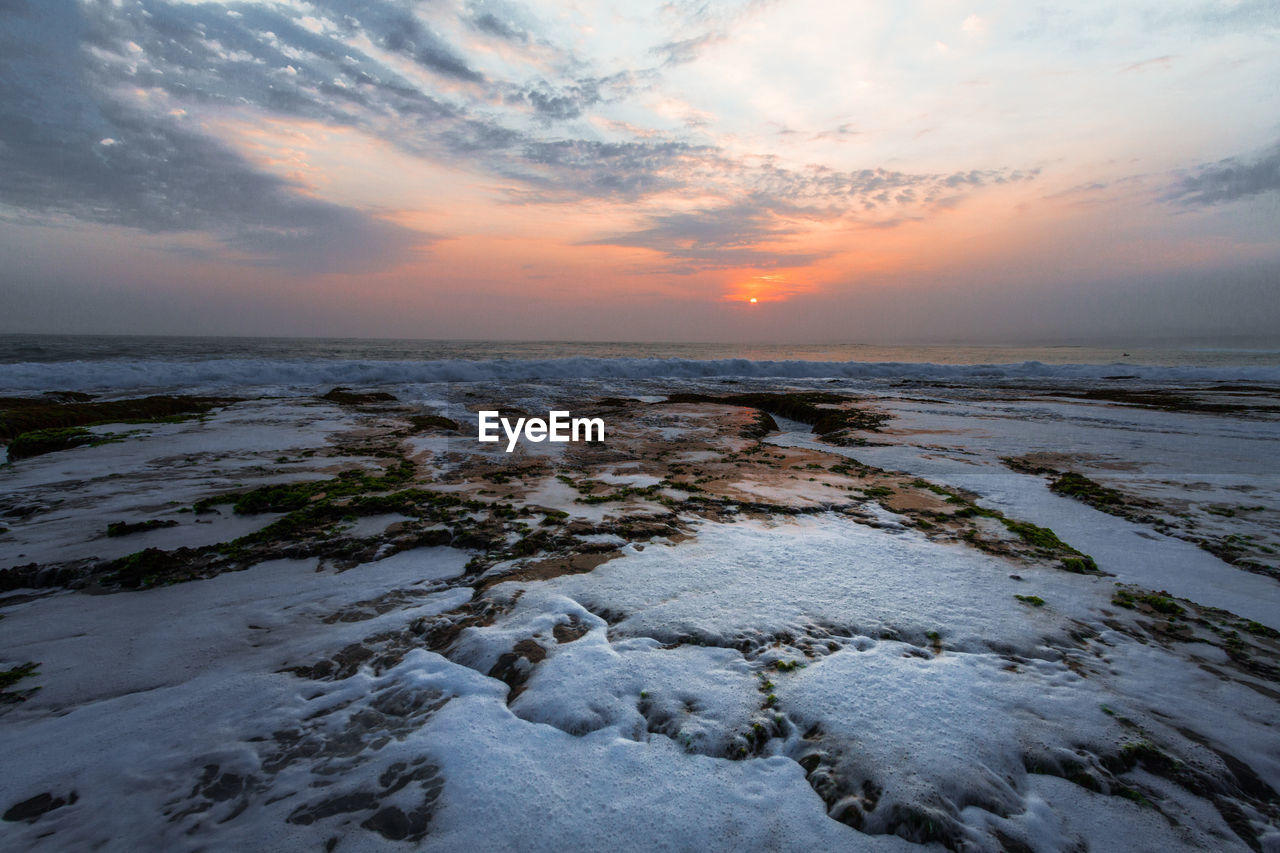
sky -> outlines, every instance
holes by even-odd
[[[1280,2],[1236,0],[1039,3],[944,0],[676,0],[626,3],[495,0],[280,0],[276,2],[0,0],[0,332],[198,334],[635,341],[1072,343],[1226,340],[1280,342]]]

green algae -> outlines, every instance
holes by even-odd
[[[96,443],[103,438],[81,427],[59,427],[29,431],[20,434],[11,441],[8,447],[8,459],[14,460],[32,457],[48,453]]]
[[[263,486],[243,493],[229,493],[202,499],[192,506],[197,513],[208,511],[216,505],[232,504],[234,512],[241,515],[268,512],[292,512],[314,501],[324,499],[330,500],[373,492],[388,491],[411,480],[415,470],[413,462],[400,458],[380,475],[358,470],[344,471],[332,479]]]
[[[24,701],[38,689],[37,687],[15,690],[9,689],[14,687],[24,680],[38,675],[39,663],[29,661],[15,667],[5,670],[0,670],[0,704],[12,704]]]
[[[1000,515],[995,515],[1007,529],[1028,544],[1048,551],[1078,553],[1077,551],[1059,538],[1051,529],[1038,526],[1029,522],[1016,521]]]
[[[1101,572],[1093,558],[1087,555],[1082,555],[1078,557],[1065,557],[1060,562],[1060,567],[1064,570],[1079,574],[1096,574]]]
[[[1132,505],[1137,502],[1114,489],[1103,486],[1095,481],[1077,473],[1068,471],[1057,476],[1050,484],[1050,489],[1056,493],[1076,499],[1112,514],[1120,514],[1114,510],[1127,505]]]
[[[155,395],[147,397],[112,401],[90,402],[75,396],[70,402],[57,398],[34,398],[0,397],[0,440],[12,440],[24,433],[61,428],[80,427],[117,423],[142,423],[169,422],[207,413],[215,407],[237,402],[236,398],[225,398],[167,395]]]
[[[154,519],[135,523],[125,522],[112,522],[107,525],[106,532],[107,537],[119,537],[152,530],[177,526],[178,522],[174,520],[159,520]]]
[[[1111,604],[1129,609],[1136,609],[1138,604],[1143,604],[1155,611],[1170,616],[1182,616],[1186,613],[1185,609],[1171,597],[1165,594],[1155,593],[1135,593],[1128,590],[1120,589],[1115,592]]]

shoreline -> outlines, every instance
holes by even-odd
[[[783,819],[744,811],[742,773],[761,773],[795,812],[786,820],[796,846],[994,843],[1161,838],[1169,846],[1256,844],[1280,837],[1273,797],[1280,780],[1280,752],[1265,721],[1280,697],[1280,624],[1272,545],[1280,520],[1276,477],[1251,465],[1255,448],[1280,440],[1274,388],[1188,386],[1100,397],[1087,387],[981,389],[976,385],[862,389],[761,379],[742,384],[649,380],[544,381],[536,385],[355,386],[338,394],[244,398],[170,421],[82,427],[95,440],[7,464],[0,631],[4,669],[36,663],[8,689],[3,740],[24,770],[0,786],[0,808],[48,793],[44,812],[0,827],[25,843],[84,844],[131,835],[108,816],[126,800],[148,814],[134,839],[194,837],[216,845],[270,837],[283,846],[416,839],[428,846],[478,842],[477,832],[514,833],[584,772],[618,797],[637,796],[609,762],[621,761],[654,789],[770,835]],[[501,396],[500,411],[572,410],[607,422],[606,441],[492,451],[473,440],[478,411]],[[1193,554],[1239,595],[1239,615],[1190,598],[1173,564]],[[607,809],[529,840],[552,847],[628,825]],[[182,794],[162,805],[145,786],[108,787],[103,774],[127,769],[181,779]],[[1179,459],[1213,445],[1220,484],[1177,478]],[[491,774],[511,760],[546,779],[546,791],[517,793]],[[209,728],[191,744],[154,714],[169,706],[175,720]],[[1032,829],[1033,802],[1053,802],[1055,830]],[[674,813],[650,801],[640,812],[680,827]],[[512,816],[487,827],[475,815],[495,807]],[[661,777],[701,779],[678,795]],[[1078,819],[1088,813],[1113,815],[1105,830]],[[98,725],[118,734],[96,745],[85,738]],[[1242,547],[1215,555],[1194,539]],[[1006,720],[979,730],[963,720]]]

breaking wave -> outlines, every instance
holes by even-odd
[[[178,360],[105,360],[0,364],[0,388],[10,392],[73,390],[77,391],[186,389],[277,388],[419,384],[454,382],[527,382],[575,380],[757,378],[810,380],[829,379],[880,381],[941,381],[971,383],[1038,380],[1096,381],[1122,379],[1150,382],[1280,382],[1280,366],[1199,367],[1116,364],[1048,364],[1032,360],[1019,363],[970,365],[893,362],[760,361],[743,359],[617,358],[572,357],[555,359],[499,360],[230,359]]]

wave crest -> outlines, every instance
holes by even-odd
[[[1005,380],[1099,380],[1121,376],[1138,380],[1164,382],[1280,382],[1280,367],[1175,367],[1115,363],[1110,365],[1022,363],[969,365],[889,362],[754,361],[746,359],[616,358],[573,357],[556,359],[506,360],[433,360],[275,359],[127,360],[10,363],[0,365],[0,388],[13,392],[56,390],[92,391],[158,389],[354,386],[467,382],[520,382],[583,379],[665,379],[734,378],[898,380],[985,382]]]

